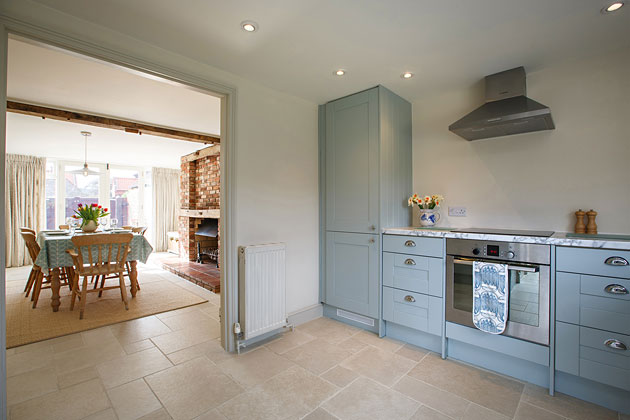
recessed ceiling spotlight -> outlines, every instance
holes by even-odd
[[[611,4],[601,10],[602,13],[609,13],[614,12],[618,10],[622,7],[624,6],[624,2],[622,2],[618,1],[618,2],[611,3]]]
[[[256,22],[250,21],[245,21],[241,22],[241,27],[244,31],[249,32],[254,32],[258,30],[258,25]]]
[[[405,73],[401,74],[401,78],[405,79],[409,79],[413,77],[415,75],[411,72],[403,72]]]
[[[344,76],[346,74],[346,70],[342,69],[339,69],[333,72],[333,74],[337,76]]]

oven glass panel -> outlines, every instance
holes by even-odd
[[[539,326],[539,320],[540,272],[531,272],[515,269],[510,269],[509,273],[510,285],[508,322],[519,323],[537,327]],[[473,303],[472,294],[472,266],[459,264],[454,264],[454,288],[453,305],[455,309],[470,312],[472,317],[472,307]]]

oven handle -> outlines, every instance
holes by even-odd
[[[522,266],[512,265],[508,265],[508,269],[512,270],[516,270],[528,272],[538,272],[538,267]],[[457,259],[453,259],[453,263],[456,264],[464,265],[468,265],[472,266],[474,261],[474,260]]]

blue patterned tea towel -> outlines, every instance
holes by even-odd
[[[504,332],[508,318],[509,270],[507,264],[485,263],[487,262],[473,261],[473,322],[476,327],[482,331],[493,334],[500,334]]]

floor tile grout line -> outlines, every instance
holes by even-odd
[[[173,417],[164,403],[159,397],[155,391],[152,387],[150,383],[146,380],[147,376],[151,376],[149,375],[146,376],[141,379],[144,381],[151,391],[155,396],[160,403],[161,405],[171,418]]]
[[[416,363],[397,379],[397,380],[389,387],[393,389],[394,386],[401,381],[404,377],[409,375],[409,373],[413,370],[428,356],[429,352],[426,352],[420,360],[416,362],[411,359],[406,359],[411,360]],[[399,355],[399,357],[403,357],[404,359],[404,356]]]

